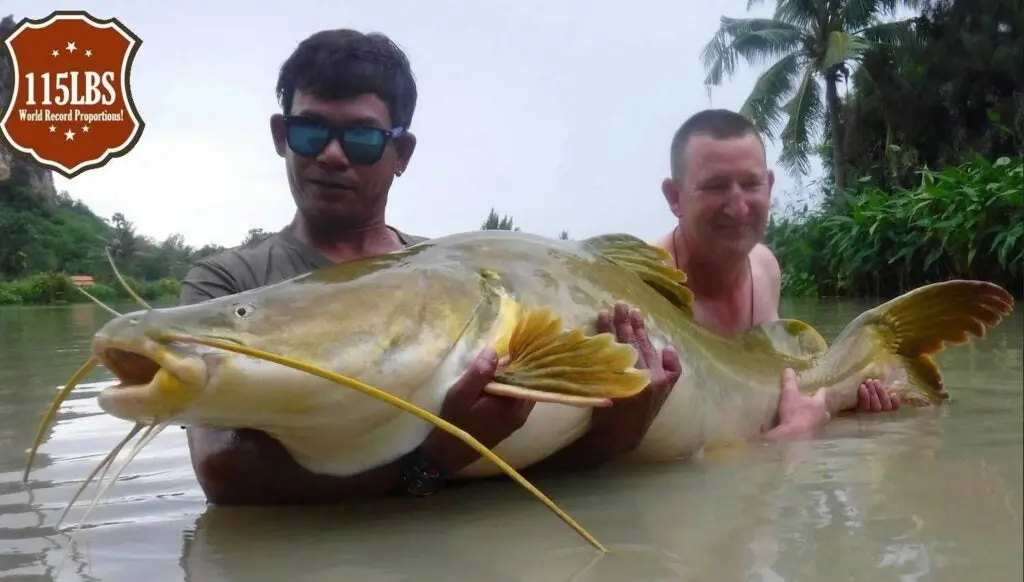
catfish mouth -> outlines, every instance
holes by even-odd
[[[162,373],[172,375],[177,381],[191,385],[200,385],[206,380],[206,364],[201,346],[172,342],[168,344],[159,343],[148,338],[135,338],[126,342],[112,338],[96,337],[92,349],[94,356],[118,379],[117,389],[145,386],[151,384]]]
[[[129,341],[101,336],[94,339],[92,353],[116,378],[117,384],[103,390],[98,396],[98,403],[105,412],[117,417],[138,422],[158,422],[178,416],[201,394],[208,380],[208,367],[202,351],[195,346],[175,343],[163,344],[146,337],[135,336]]]
[[[113,388],[120,389],[150,384],[162,367],[153,359],[143,354],[116,347],[109,347],[102,350],[99,356],[102,363],[116,378],[119,383]]]

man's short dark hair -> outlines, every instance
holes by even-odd
[[[764,149],[764,144],[756,128],[750,120],[741,114],[725,109],[707,109],[694,114],[681,125],[674,135],[670,150],[670,166],[672,178],[678,180],[682,178],[683,170],[682,157],[687,145],[694,136],[702,135],[721,140],[739,138],[749,135],[756,135]]]
[[[374,93],[388,106],[393,125],[410,128],[417,98],[417,88],[407,56],[391,39],[380,33],[365,34],[351,29],[322,30],[303,40],[281,67],[276,89],[278,100],[285,114],[291,113],[295,90],[299,90],[325,100],[349,99],[367,93]]]

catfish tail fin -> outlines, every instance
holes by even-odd
[[[850,323],[835,341],[830,352],[843,359],[860,356],[865,363],[871,360],[884,366],[886,382],[890,390],[898,394],[903,402],[919,406],[935,405],[950,400],[940,370],[933,358],[948,345],[962,345],[970,341],[972,335],[980,339],[985,337],[987,330],[997,325],[1013,311],[1014,301],[1013,296],[1000,286],[983,281],[951,280],[921,287],[867,311]],[[844,390],[844,404],[853,405],[857,397]],[[895,386],[890,382],[894,369],[897,380]],[[859,385],[861,378],[855,378],[855,385]]]

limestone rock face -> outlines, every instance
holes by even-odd
[[[39,165],[30,157],[10,148],[4,139],[0,135],[0,181],[15,180],[22,184],[26,184],[34,191],[49,201],[54,200],[56,193],[52,171]],[[13,69],[10,64],[6,46],[0,44],[0,117],[10,101],[13,88]],[[9,15],[0,20],[0,41],[4,40],[16,26],[13,16]]]

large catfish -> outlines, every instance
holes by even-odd
[[[281,283],[193,305],[133,312],[113,319],[95,334],[92,353],[121,382],[98,395],[100,407],[113,416],[139,423],[259,429],[278,439],[302,466],[314,472],[349,476],[392,461],[418,446],[433,427],[423,419],[324,378],[258,358],[180,341],[182,337],[212,338],[306,362],[360,381],[437,415],[448,390],[482,348],[490,346],[508,358],[491,391],[539,401],[525,425],[493,450],[513,468],[526,468],[571,443],[588,429],[592,408],[574,404],[631,396],[647,385],[646,371],[635,369],[636,352],[595,331],[595,313],[623,298],[642,312],[655,347],[676,346],[684,372],[635,453],[653,459],[686,458],[711,445],[751,438],[777,423],[780,375],[787,366],[796,370],[803,391],[825,387],[832,412],[855,406],[858,386],[865,377],[879,377],[907,403],[936,405],[949,397],[932,356],[947,343],[965,343],[970,333],[981,337],[1013,309],[1013,298],[1003,289],[987,282],[955,280],[922,287],[861,314],[830,345],[808,325],[791,319],[766,324],[732,339],[716,335],[695,323],[684,274],[666,264],[667,254],[630,235],[604,235],[580,241],[557,240],[519,232],[477,231],[430,240],[394,253],[334,265]],[[461,478],[488,476],[502,469],[483,458],[460,472]]]

